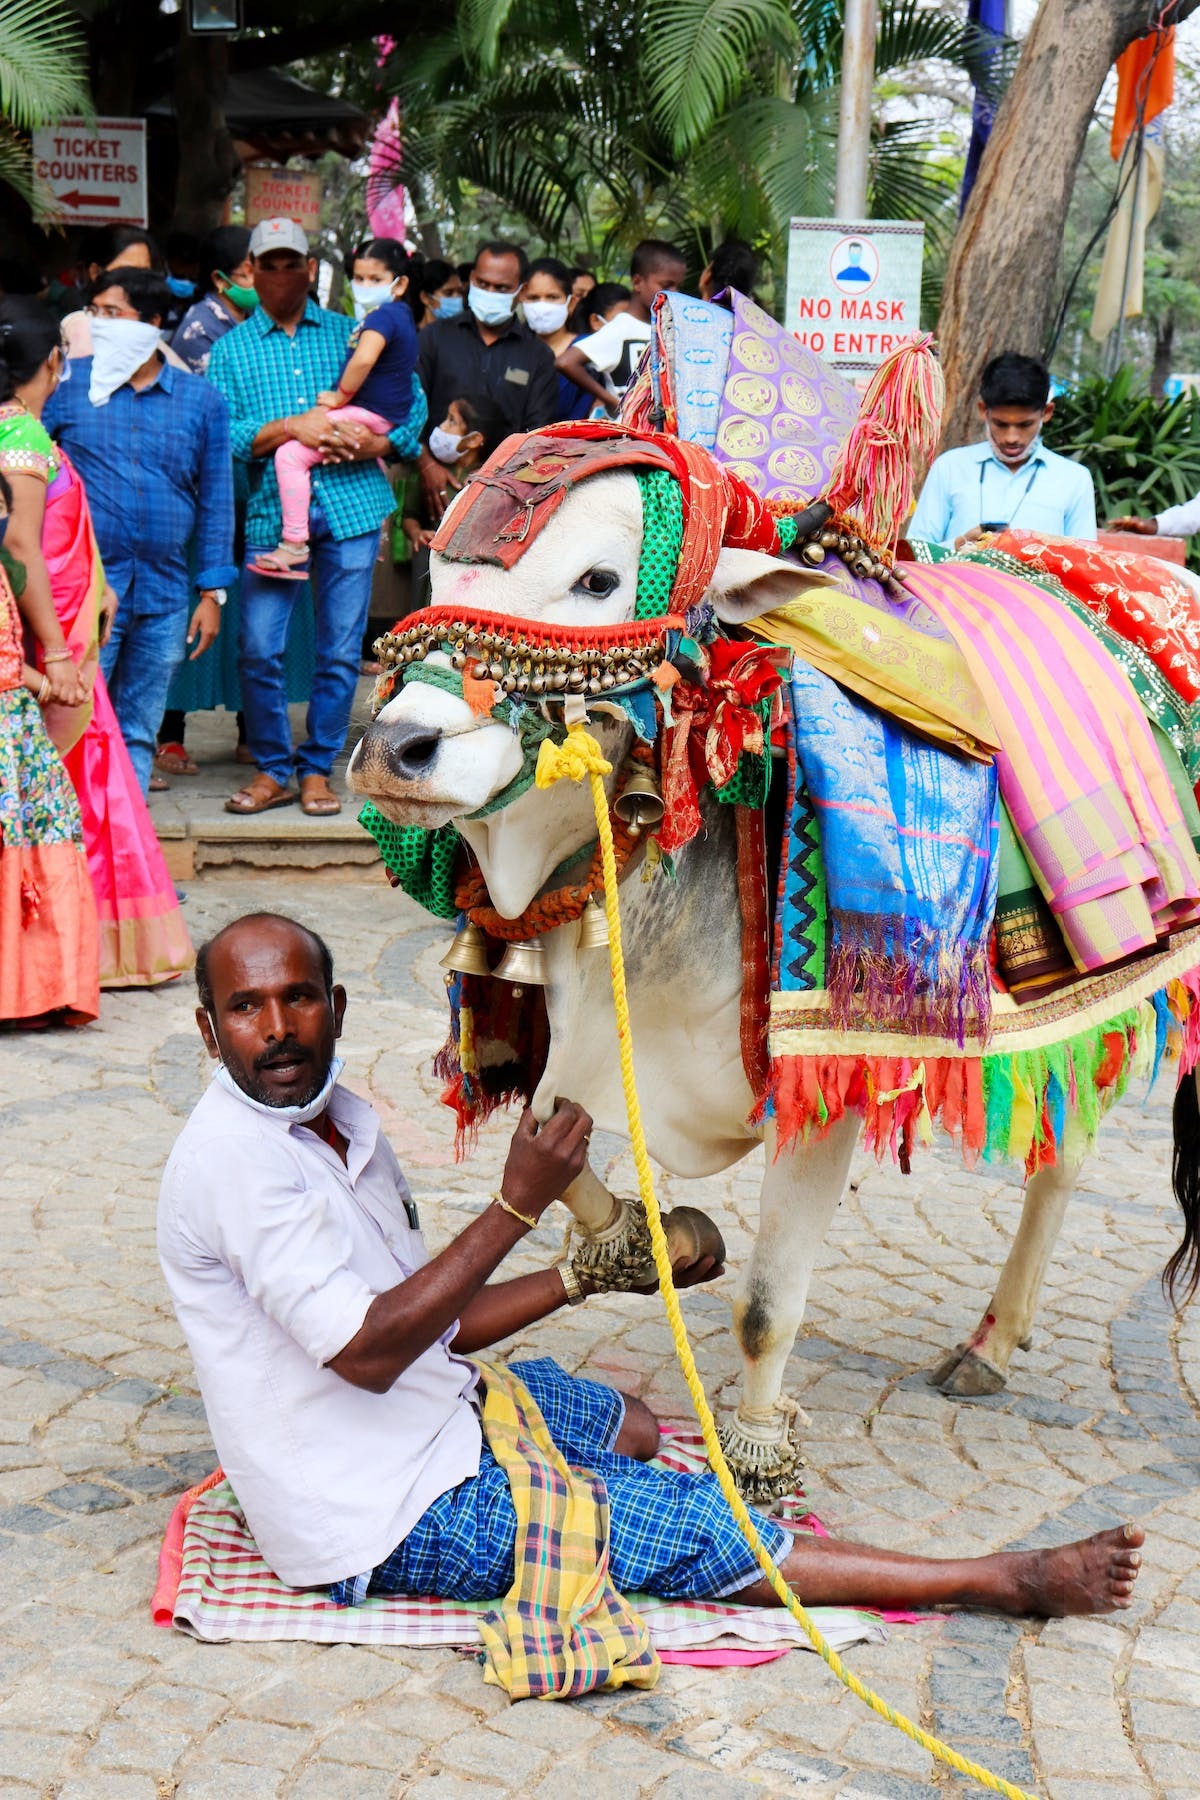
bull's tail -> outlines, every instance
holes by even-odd
[[[1174,1306],[1182,1306],[1192,1299],[1200,1283],[1200,1099],[1197,1092],[1197,1073],[1187,1073],[1181,1081],[1175,1097],[1173,1117],[1174,1143],[1172,1169],[1172,1187],[1183,1216],[1184,1231],[1182,1241],[1166,1265],[1163,1275],[1163,1289]]]

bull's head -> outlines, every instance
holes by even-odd
[[[493,903],[507,916],[517,917],[561,861],[593,839],[594,824],[587,792],[563,783],[550,794],[530,790],[504,808],[477,817],[516,780],[522,766],[523,748],[508,725],[477,715],[462,697],[424,681],[409,681],[388,701],[353,752],[348,773],[349,786],[394,822],[435,828],[453,820],[480,859]],[[570,487],[555,512],[510,567],[431,556],[432,603],[567,627],[614,627],[634,619],[643,529],[642,491],[631,469],[596,474]],[[751,550],[722,548],[706,596],[727,622],[744,622],[825,580],[820,574]],[[626,718],[601,700],[591,711],[591,726],[616,767],[623,761],[632,733]],[[448,664],[447,655],[438,651],[428,660]],[[465,504],[465,494],[447,517]]]

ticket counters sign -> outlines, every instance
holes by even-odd
[[[67,118],[54,125],[39,127],[32,132],[32,148],[35,172],[44,194],[43,216],[65,226],[117,224],[147,226],[146,127],[145,119],[113,118]]]
[[[919,329],[924,226],[911,221],[858,221],[800,218],[790,221],[785,326],[828,365],[850,375],[870,372],[906,337]]]
[[[322,181],[320,173],[314,170],[295,170],[273,165],[251,164],[245,170],[245,225],[252,227],[263,220],[278,217],[288,218],[299,224],[311,238],[315,238],[320,228]]]

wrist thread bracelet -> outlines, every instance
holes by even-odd
[[[65,647],[62,651],[46,652],[42,655],[44,664],[73,660],[72,652]]]
[[[536,1229],[539,1221],[521,1212],[510,1204],[500,1193],[493,1195],[493,1202],[499,1206],[529,1229]]]

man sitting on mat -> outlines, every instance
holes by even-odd
[[[324,942],[301,924],[261,912],[231,923],[197,952],[198,1027],[218,1070],[176,1142],[162,1181],[157,1233],[162,1266],[194,1360],[216,1449],[265,1561],[286,1584],[329,1588],[340,1605],[385,1592],[489,1600],[513,1587],[517,1518],[511,1484],[481,1426],[479,1371],[467,1357],[586,1297],[569,1267],[556,1266],[491,1284],[488,1278],[583,1169],[592,1120],[568,1100],[539,1128],[526,1110],[512,1138],[499,1194],[434,1258],[427,1255],[404,1177],[371,1107],[340,1084],[336,1047],[347,1003]],[[567,1373],[547,1359],[512,1365],[568,1464],[596,1472],[608,1494],[610,1573],[619,1591],[770,1603],[774,1597],[710,1473],[679,1475],[647,1466],[658,1446],[659,1424],[640,1400]],[[1109,1611],[1130,1606],[1144,1533],[1130,1524],[1054,1549],[941,1561],[790,1533],[764,1518],[761,1537],[804,1602],[894,1608],[969,1605],[1040,1616]],[[677,1271],[680,1287],[721,1273],[707,1257]]]

